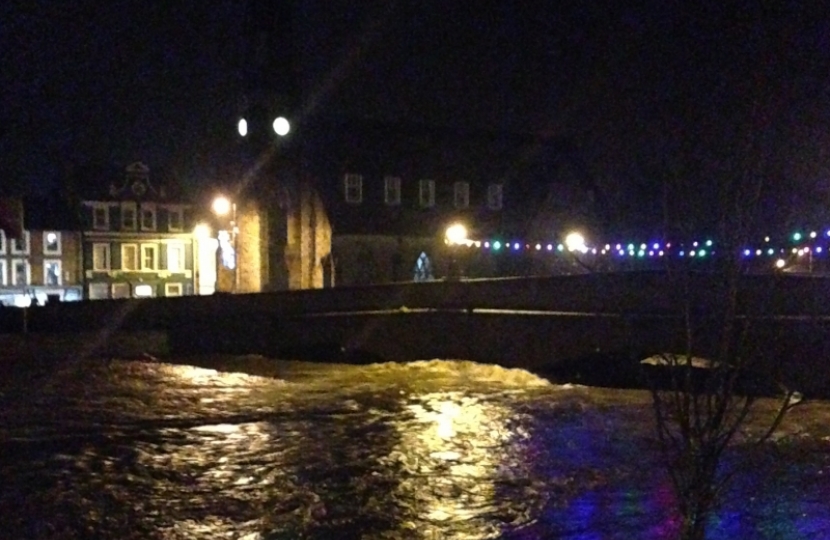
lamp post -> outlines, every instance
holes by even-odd
[[[239,282],[240,274],[238,268],[239,264],[238,245],[238,235],[239,231],[237,219],[237,207],[236,203],[223,196],[220,196],[213,200],[212,208],[215,214],[222,217],[226,216],[230,216],[230,231],[225,233],[230,235],[230,243],[232,247],[233,255],[232,263],[233,269],[233,285],[232,292],[236,293],[239,289]],[[220,235],[220,246],[222,239]],[[220,234],[226,231],[220,231]]]
[[[467,237],[468,233],[466,228],[463,224],[455,223],[448,227],[445,234],[445,241],[450,247],[450,268],[448,274],[448,279],[460,279],[461,273],[457,258],[457,246],[461,244],[467,243],[468,239]]]

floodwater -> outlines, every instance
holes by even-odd
[[[54,369],[21,365],[4,373],[0,392],[0,538],[226,539],[563,539],[582,540],[675,538],[679,526],[670,482],[660,463],[648,396],[645,392],[553,385],[526,372],[459,361],[435,361],[367,366],[346,366],[270,360],[260,357],[178,359],[177,363],[79,360]],[[711,539],[830,539],[830,403],[807,401],[795,408],[773,442],[755,453],[735,446],[728,462],[754,464],[737,478],[710,525]],[[765,402],[761,414],[773,406]]]

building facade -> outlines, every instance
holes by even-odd
[[[327,267],[332,277],[327,283],[342,286],[463,277],[496,277],[538,275],[569,272],[567,259],[552,257],[548,250],[534,248],[559,244],[570,230],[579,230],[587,235],[599,228],[595,208],[595,185],[571,147],[559,140],[542,136],[476,132],[353,121],[330,122],[307,128],[304,163],[324,201],[332,230],[332,251]],[[452,225],[462,225],[467,233],[464,243],[448,242],[447,231]]]
[[[192,204],[180,198],[172,197],[166,186],[158,185],[151,181],[149,168],[141,162],[128,165],[122,177],[113,179],[104,190],[81,197],[82,249],[81,248],[86,299],[105,299],[192,295],[204,290],[204,285],[198,282],[199,273],[199,239],[195,229]]]
[[[0,229],[0,305],[26,307],[32,305],[42,305],[52,301],[73,301],[83,299],[83,278],[80,268],[80,254],[81,246],[80,235],[64,206],[43,198],[19,200],[22,217],[22,229],[11,227]]]

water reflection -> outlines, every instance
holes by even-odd
[[[445,362],[342,368],[322,365],[283,367],[280,372],[298,374],[285,380],[182,366],[117,361],[106,364],[80,363],[62,367],[23,391],[0,387],[0,538],[110,538],[379,539],[662,539],[676,536],[677,522],[670,486],[656,459],[648,400],[631,393],[535,384],[532,375],[465,363]],[[830,407],[823,403],[796,409],[788,437],[775,448],[789,459],[771,473],[742,475],[726,505],[714,519],[711,538],[821,538],[830,536],[827,514]]]
[[[383,462],[395,472],[401,481],[393,496],[406,505],[401,517],[404,526],[411,530],[411,538],[433,538],[482,539],[500,537],[504,525],[519,527],[528,520],[531,510],[541,504],[541,497],[527,488],[529,475],[524,463],[522,446],[526,441],[526,434],[515,427],[516,418],[510,409],[497,401],[461,392],[438,392],[410,397],[404,404],[405,413],[393,421],[401,440]]]

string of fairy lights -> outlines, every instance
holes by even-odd
[[[654,241],[646,242],[613,242],[592,244],[576,231],[568,234],[562,242],[524,242],[516,240],[495,239],[479,240],[469,239],[463,225],[457,224],[447,228],[446,239],[447,244],[461,245],[493,253],[542,253],[614,257],[620,259],[657,259],[667,257],[676,257],[690,259],[705,259],[717,255],[715,240],[704,239],[687,242]],[[743,247],[738,254],[745,259],[770,259],[777,268],[782,268],[802,259],[813,261],[813,257],[822,257],[826,254],[830,254],[830,228],[823,233],[815,231],[793,233],[783,241],[773,242],[768,235],[756,245]]]

